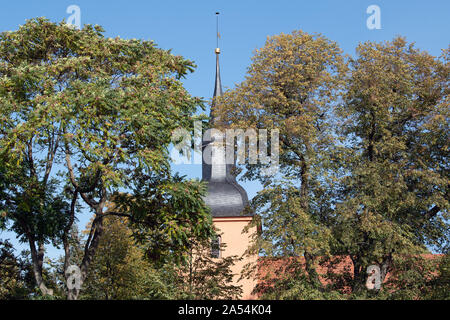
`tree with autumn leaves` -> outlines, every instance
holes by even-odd
[[[279,130],[280,143],[279,150],[280,171],[272,176],[263,175],[262,165],[247,165],[244,178],[258,179],[264,187],[251,202],[263,224],[262,233],[255,240],[248,253],[255,254],[262,253],[270,257],[303,256],[305,260],[305,269],[298,271],[305,276],[295,278],[306,279],[313,288],[319,289],[321,285],[316,266],[319,257],[331,254],[331,241],[332,231],[327,221],[331,202],[329,186],[322,178],[329,162],[330,151],[336,140],[333,134],[333,124],[330,120],[333,114],[333,109],[339,101],[339,94],[343,92],[347,71],[345,61],[337,44],[320,35],[310,35],[301,31],[295,31],[291,34],[283,34],[268,38],[265,46],[255,52],[245,81],[219,99],[217,107],[217,118],[221,120],[222,126],[227,127]],[[260,267],[266,260],[271,265],[270,259],[258,261]]]
[[[258,215],[254,223],[263,223],[262,233],[254,239],[249,253],[284,258],[289,266],[280,263],[280,271],[290,269],[296,277],[261,279],[269,298],[330,298],[330,292],[343,292],[350,287],[354,297],[368,297],[365,287],[367,266],[376,265],[381,269],[381,282],[390,274],[431,249],[442,253],[449,240],[448,211],[449,204],[448,137],[448,87],[449,75],[448,50],[444,50],[442,57],[435,57],[414,47],[401,37],[382,43],[367,42],[358,45],[356,58],[344,57],[337,44],[320,35],[311,35],[298,30],[290,33],[269,37],[264,47],[256,51],[245,80],[218,100],[216,110],[222,128],[280,129],[280,171],[274,176],[264,176],[263,165],[246,164],[243,178],[259,180],[264,187],[251,202]],[[353,271],[342,274],[330,273],[321,277],[333,280],[330,286],[319,279],[319,266],[338,264],[339,257],[350,258]],[[417,282],[412,275],[410,279],[391,278],[392,288],[408,288],[404,281]],[[428,270],[422,277],[435,277],[436,267]],[[257,265],[264,270],[264,261],[271,265],[271,259],[262,259]],[[300,257],[302,263],[287,258]]]
[[[393,270],[397,262],[428,252],[430,248],[438,252],[443,252],[448,244],[450,234],[448,222],[449,190],[448,152],[449,134],[448,125],[449,115],[448,100],[450,67],[448,63],[448,51],[444,51],[442,57],[435,57],[408,44],[404,38],[399,37],[390,42],[378,43],[367,42],[357,47],[357,57],[351,61],[351,74],[342,106],[336,112],[342,118],[341,133],[347,140],[348,149],[338,161],[345,172],[340,181],[340,189],[337,196],[341,201],[336,205],[339,221],[335,229],[336,247],[339,253],[350,255],[354,268],[354,279],[351,285],[355,291],[361,290],[368,265],[377,264],[381,271],[381,281]]]

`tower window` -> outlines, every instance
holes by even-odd
[[[222,237],[218,236],[216,238],[212,240],[211,247],[211,257],[214,258],[220,258],[220,252],[221,238]]]

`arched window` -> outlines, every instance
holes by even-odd
[[[218,236],[216,238],[212,240],[211,247],[211,257],[214,258],[220,258],[221,254],[220,246],[221,244],[221,238],[222,237]]]

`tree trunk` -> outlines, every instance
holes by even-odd
[[[44,250],[44,246],[42,242],[39,245],[39,250],[36,250],[36,246],[34,240],[29,238],[29,242],[31,254],[33,269],[33,274],[37,285],[41,292],[43,296],[49,295],[52,296],[53,294],[53,290],[47,288],[44,282],[42,275],[43,268]]]
[[[307,211],[309,210],[309,199],[308,195],[309,189],[309,167],[304,157],[301,155],[301,167],[300,176],[301,182],[300,191],[301,205],[304,210]],[[322,285],[318,274],[315,267],[315,258],[317,258],[306,249],[304,253],[305,263],[305,267],[311,282],[316,288],[321,289]],[[307,151],[309,149],[306,145]]]
[[[309,278],[311,282],[316,288],[320,289],[322,288],[322,284],[320,280],[319,276],[314,266],[315,258],[313,255],[306,251],[305,251],[304,255],[305,259],[305,268],[308,274]]]
[[[78,300],[79,294],[80,292],[81,291],[75,288],[73,289],[68,289],[67,298],[69,300]],[[81,284],[82,286],[82,281]]]
[[[385,280],[387,275],[391,270],[392,264],[392,255],[391,253],[384,257],[383,260],[380,270],[380,275],[381,283],[382,285]]]
[[[359,257],[351,257],[351,259],[353,263],[353,273],[352,292],[355,293],[359,293],[365,290],[366,272],[364,269]]]
[[[68,299],[73,300],[78,300],[81,288],[83,284],[87,277],[89,268],[91,262],[94,257],[96,250],[99,244],[100,238],[103,233],[103,206],[104,205],[100,204],[97,209],[97,217],[92,224],[91,228],[91,232],[93,233],[91,240],[87,242],[85,247],[83,259],[80,266],[80,274],[81,272],[80,281],[80,289],[74,288],[73,290],[69,290],[70,298],[68,294]]]

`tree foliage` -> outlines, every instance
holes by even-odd
[[[165,262],[158,261],[147,255],[148,250],[145,245],[137,241],[135,233],[125,217],[109,216],[104,219],[104,232],[101,236],[96,254],[93,260],[80,294],[80,299],[110,300],[151,299],[226,299],[237,298],[241,292],[240,286],[233,283],[233,275],[231,268],[238,258],[234,256],[217,259],[211,258],[210,242],[205,240],[199,241],[192,240],[188,251],[178,250],[166,255]],[[78,264],[82,256],[84,241],[78,234],[80,241],[72,247],[79,249],[73,251],[72,262]],[[57,266],[59,275],[63,274],[63,258]],[[60,282],[64,288],[64,279],[60,275]],[[89,225],[83,234],[88,234],[90,229]],[[181,255],[185,259],[180,259]]]
[[[27,288],[37,286],[43,295],[66,292],[69,298],[77,298],[81,293],[56,286],[54,277],[44,266],[45,246],[50,243],[63,246],[65,254],[59,272],[60,281],[64,287],[67,267],[74,263],[82,269],[83,298],[116,299],[188,298],[193,299],[236,298],[241,289],[233,283],[231,267],[238,257],[227,257],[217,260],[209,257],[210,240],[214,233],[208,209],[202,200],[206,192],[204,184],[171,174],[168,149],[173,130],[180,127],[191,130],[197,107],[204,107],[200,100],[189,95],[179,80],[195,68],[192,62],[158,48],[150,41],[105,38],[101,27],[88,25],[79,31],[38,17],[16,30],[0,34],[0,227],[8,227],[19,235],[20,240],[29,244],[31,261],[27,266],[12,253],[10,244],[1,242],[1,297],[31,296]],[[274,278],[261,273],[257,290],[267,299],[448,299],[449,189],[449,49],[437,57],[419,49],[401,37],[381,43],[367,42],[359,44],[354,58],[345,57],[337,44],[321,35],[294,31],[268,38],[264,47],[256,51],[244,81],[215,100],[214,119],[219,128],[267,129],[269,133],[279,130],[279,171],[274,175],[267,175],[268,164],[245,164],[237,169],[244,171],[243,178],[261,181],[263,188],[250,203],[257,214],[252,224],[263,224],[247,253],[264,255],[285,262],[277,269],[270,259],[260,259],[254,269],[261,268],[265,263],[278,274]],[[84,239],[79,238],[74,226],[82,209],[91,210],[93,217]],[[378,265],[382,284],[381,290],[366,290],[367,267]],[[430,258],[430,251],[446,254]],[[33,281],[24,280],[25,274],[33,274]]]
[[[147,213],[157,223],[146,226],[156,231],[161,225],[170,225],[169,241],[183,245],[187,237],[178,230],[191,231],[197,236],[208,236],[211,229],[207,210],[200,200],[183,199],[184,191],[175,187],[184,183],[171,177],[168,151],[172,130],[179,127],[191,128],[194,111],[202,105],[199,99],[189,96],[179,80],[194,68],[194,63],[156,47],[153,42],[133,39],[105,38],[102,27],[87,25],[80,30],[72,29],[64,23],[56,24],[42,18],[30,20],[15,31],[1,33],[0,38],[0,154],[5,179],[10,182],[1,200],[6,217],[13,222],[13,228],[30,246],[36,280],[43,294],[49,293],[42,278],[42,267],[46,243],[62,244],[66,254],[65,269],[69,264],[69,234],[79,212],[77,205],[83,204],[95,215],[80,264],[83,281],[86,276],[103,231],[102,223],[106,206],[120,190],[128,190],[137,206],[143,207],[140,201],[158,198],[159,207],[154,206]],[[132,194],[143,175],[158,183],[158,197],[151,193],[156,186],[148,187],[145,194]],[[115,214],[133,216],[134,210]],[[176,203],[183,203],[184,207],[177,207],[165,208]],[[146,220],[140,211],[134,219]],[[76,298],[78,292],[72,292],[69,297]],[[184,218],[173,221],[173,217],[178,215]]]
[[[244,82],[225,94],[219,101],[217,108],[217,116],[221,121],[222,126],[228,127],[279,130],[280,143],[279,150],[280,171],[274,176],[263,175],[263,165],[247,165],[244,177],[262,181],[264,188],[253,200],[252,204],[263,221],[264,227],[260,236],[255,243],[256,249],[270,256],[285,255],[305,256],[307,261],[308,278],[318,288],[320,283],[314,266],[318,256],[328,254],[330,232],[324,220],[326,188],[320,179],[321,168],[327,160],[327,153],[334,139],[330,130],[331,123],[329,119],[344,84],[346,67],[342,52],[338,45],[321,35],[310,35],[301,31],[295,31],[290,34],[282,34],[268,38],[264,47],[256,51]]]
[[[174,298],[179,299],[211,300],[212,299],[236,299],[240,297],[242,293],[241,284],[234,282],[237,275],[233,274],[232,266],[241,258],[235,255],[216,258],[212,256],[212,242],[207,240],[201,240],[199,241],[193,240],[188,251],[185,254],[187,259],[180,265],[174,269],[175,273],[172,281],[174,285],[176,294]],[[218,249],[223,252],[227,244],[221,243]]]
[[[243,177],[260,179],[264,187],[251,202],[263,223],[262,231],[249,252],[284,258],[289,266],[282,266],[298,276],[273,279],[265,287],[268,297],[288,298],[325,297],[330,290],[345,293],[350,288],[353,297],[418,298],[430,286],[436,274],[436,264],[423,259],[421,255],[432,250],[440,253],[449,242],[448,213],[449,184],[448,157],[448,87],[449,75],[448,50],[444,50],[441,57],[435,57],[414,47],[401,37],[382,43],[365,42],[358,46],[355,58],[345,59],[337,45],[320,35],[309,35],[300,31],[269,37],[264,47],[256,51],[245,80],[223,96],[216,107],[217,118],[223,127],[280,129],[280,170],[276,176],[266,177],[262,164],[254,165],[247,163]],[[365,287],[366,271],[371,264],[380,266],[382,282],[392,273],[383,295],[379,292],[368,292]],[[351,269],[319,274],[319,270],[348,259]],[[289,256],[301,257],[305,261],[301,268],[292,261]],[[324,286],[326,277],[333,280],[334,286]]]
[[[429,247],[440,252],[449,241],[448,216],[449,175],[448,166],[448,85],[449,67],[444,55],[442,60],[417,49],[402,38],[395,38],[392,42],[376,43],[367,42],[357,47],[357,57],[351,61],[351,76],[349,80],[344,103],[338,112],[343,121],[342,132],[350,146],[339,163],[348,173],[342,177],[339,197],[341,201],[336,210],[339,214],[339,221],[335,229],[340,252],[351,256],[355,268],[353,288],[358,289],[362,286],[368,265],[376,264],[380,266],[383,280],[388,272],[393,269],[395,263],[400,264],[408,255],[425,253]]]
[[[86,279],[85,284],[81,295],[81,299],[112,300],[137,299],[165,299],[170,298],[168,286],[158,277],[160,276],[152,263],[147,259],[145,259],[145,252],[141,246],[137,245],[132,236],[132,232],[126,218],[116,217],[112,216],[105,219],[105,231],[100,240],[99,246]]]

